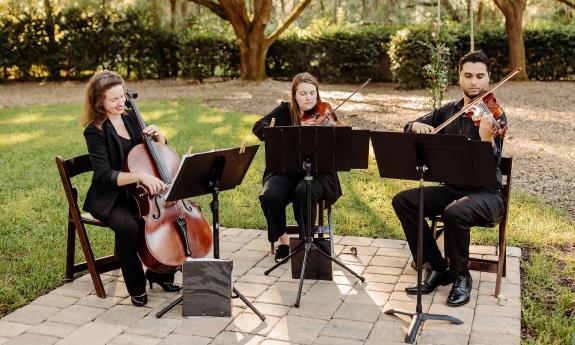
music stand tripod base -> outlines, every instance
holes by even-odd
[[[212,214],[213,246],[213,255],[215,259],[219,259],[219,192],[225,190],[234,188],[240,184],[257,150],[258,146],[249,146],[244,152],[240,152],[239,148],[229,149],[218,151],[213,151],[196,154],[186,157],[186,160],[181,168],[182,179],[178,180],[179,173],[175,180],[174,185],[179,182],[182,187],[182,193],[174,195],[174,199],[182,199],[211,193],[212,199],[210,206]],[[238,297],[263,321],[267,318],[234,287],[231,289],[236,296],[232,296],[232,298]],[[183,296],[180,296],[166,307],[157,313],[155,317],[159,318],[172,308],[183,301]]]
[[[304,179],[306,184],[306,190],[307,214],[305,228],[305,241],[300,244],[296,249],[285,258],[271,268],[264,272],[266,276],[278,267],[288,261],[292,257],[304,249],[304,257],[302,265],[296,301],[294,305],[298,309],[300,305],[301,295],[306,268],[307,263],[311,250],[316,250],[317,252],[349,272],[364,283],[365,278],[357,274],[345,265],[323,251],[324,250],[313,242],[313,235],[311,229],[311,182],[313,178],[311,174],[311,163],[307,160],[303,165],[306,172]]]
[[[418,332],[423,323],[428,320],[435,320],[448,321],[454,324],[463,324],[463,321],[457,318],[447,315],[422,313],[422,293],[421,289],[423,246],[423,220],[424,190],[424,175],[427,170],[426,165],[416,166],[420,176],[420,183],[419,190],[420,194],[419,207],[419,219],[416,257],[417,265],[417,297],[416,312],[410,312],[405,310],[392,308],[384,311],[386,315],[395,314],[407,315],[411,317],[411,321],[405,337],[405,342],[412,344],[414,343]]]

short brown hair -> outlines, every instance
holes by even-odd
[[[477,62],[485,64],[488,74],[490,74],[490,70],[491,64],[489,59],[487,55],[481,50],[476,50],[478,51],[472,51],[466,54],[460,58],[459,63],[459,72],[461,72],[463,65],[468,62],[477,63]]]
[[[125,89],[125,81],[119,74],[113,71],[104,70],[96,73],[90,80],[87,85],[84,102],[84,112],[81,123],[84,127],[93,122],[99,129],[105,120],[106,120],[107,116],[102,103],[104,99],[106,91],[115,86],[122,85]]]
[[[321,103],[321,99],[319,93],[319,84],[316,78],[307,72],[303,72],[298,74],[294,76],[292,82],[291,99],[290,110],[292,125],[300,125],[300,113],[299,106],[295,98],[298,85],[304,83],[310,84],[314,85],[316,89],[317,99],[317,104]]]

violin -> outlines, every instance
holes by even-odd
[[[300,126],[329,126],[334,127],[343,125],[337,118],[335,111],[340,107],[356,93],[368,84],[372,80],[370,78],[365,82],[357,89],[353,92],[333,110],[331,106],[328,102],[322,102],[316,105],[312,110],[304,112],[303,116],[300,120]]]
[[[495,97],[492,93],[488,93],[482,97],[482,101],[471,107],[468,112],[463,115],[468,118],[469,118],[473,121],[475,126],[479,126],[482,118],[486,117],[492,121],[493,127],[497,129],[496,136],[500,136],[504,137],[506,129],[505,125],[502,129],[501,124],[498,120],[503,113],[502,107],[498,104]]]
[[[165,202],[165,196],[168,190],[152,195],[141,183],[128,186],[129,190],[137,203],[140,217],[144,220],[145,226],[144,239],[138,251],[140,257],[145,266],[154,271],[160,273],[169,272],[181,266],[185,259],[191,257],[197,258],[206,256],[212,248],[212,232],[209,224],[198,205],[185,200],[180,200],[173,202]],[[126,104],[132,111],[144,138],[144,143],[136,145],[130,150],[125,165],[125,170],[129,172],[145,172],[159,178],[166,184],[171,184],[180,164],[180,159],[176,152],[166,144],[157,143],[148,135],[142,132],[146,125],[136,106],[133,93],[126,91]]]
[[[459,111],[433,130],[430,134],[436,134],[451,123],[461,116],[464,115],[471,118],[478,127],[483,115],[489,115],[493,120],[494,127],[498,130],[496,134],[504,136],[506,128],[501,128],[497,119],[503,112],[502,108],[497,103],[493,93],[499,87],[509,80],[519,72],[522,68],[517,68],[512,72],[510,73],[498,83],[489,90],[477,97]]]
[[[304,112],[304,114],[300,120],[300,126],[329,126],[334,127],[340,124],[334,111],[329,103],[325,102],[317,103],[312,110]]]

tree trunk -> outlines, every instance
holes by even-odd
[[[181,11],[181,17],[185,19],[186,17],[187,19],[188,11],[188,2],[186,1],[182,1],[181,4],[180,13]]]
[[[265,70],[265,61],[268,49],[273,42],[292,24],[311,1],[312,0],[301,0],[293,8],[287,19],[277,27],[273,33],[266,37],[265,30],[270,20],[273,10],[273,0],[268,0],[250,1],[248,5],[244,0],[218,0],[218,2],[210,0],[188,0],[206,7],[221,18],[229,22],[233,27],[236,38],[236,43],[239,48],[240,58],[240,75],[242,79],[259,81],[265,79],[266,75]]]
[[[521,68],[521,71],[516,75],[515,80],[528,80],[528,75],[526,69],[526,62],[524,41],[523,36],[522,19],[526,4],[526,0],[493,0],[503,13],[505,17],[505,25],[508,36],[508,45],[509,51],[510,69]]]
[[[55,80],[60,78],[60,72],[58,54],[58,48],[56,43],[55,30],[55,22],[54,18],[51,4],[49,0],[45,0],[43,1],[46,14],[46,23],[45,28],[48,40],[46,47],[46,55],[45,59],[46,67],[48,70],[48,78],[51,80]]]
[[[177,14],[176,1],[178,0],[170,0],[170,27],[173,32],[177,31],[176,30],[177,24]]]
[[[478,5],[477,18],[477,26],[478,28],[482,25],[483,17],[484,4],[483,0],[480,0]]]
[[[362,0],[362,13],[361,17],[363,21],[364,20],[368,17],[369,11],[369,7],[368,0]]]
[[[265,79],[266,75],[265,68],[265,60],[269,46],[266,43],[263,31],[258,32],[254,31],[247,33],[246,37],[237,40],[240,52],[240,64],[241,78],[247,80],[255,80],[257,81]]]
[[[506,18],[506,22],[505,24],[508,37],[509,56],[511,69],[519,68],[523,69],[517,74],[516,80],[528,80],[526,65],[525,49],[524,42],[521,15],[517,18]]]
[[[337,14],[339,6],[339,2],[338,0],[334,0],[333,5],[333,21],[336,25],[337,23]]]

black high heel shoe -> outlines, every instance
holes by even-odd
[[[130,295],[132,304],[136,306],[141,307],[147,304],[148,300],[147,295],[145,292],[144,294],[137,296],[131,296]]]
[[[280,262],[288,256],[289,256],[290,252],[290,250],[289,245],[281,244],[277,246],[275,255],[274,259],[276,263],[279,263]]]
[[[157,283],[164,291],[169,292],[176,292],[181,290],[182,286],[171,283],[173,282],[168,282],[162,281],[160,277],[153,273],[150,273],[153,271],[147,271],[146,274],[146,278],[149,283],[151,290],[153,287],[153,283]]]

